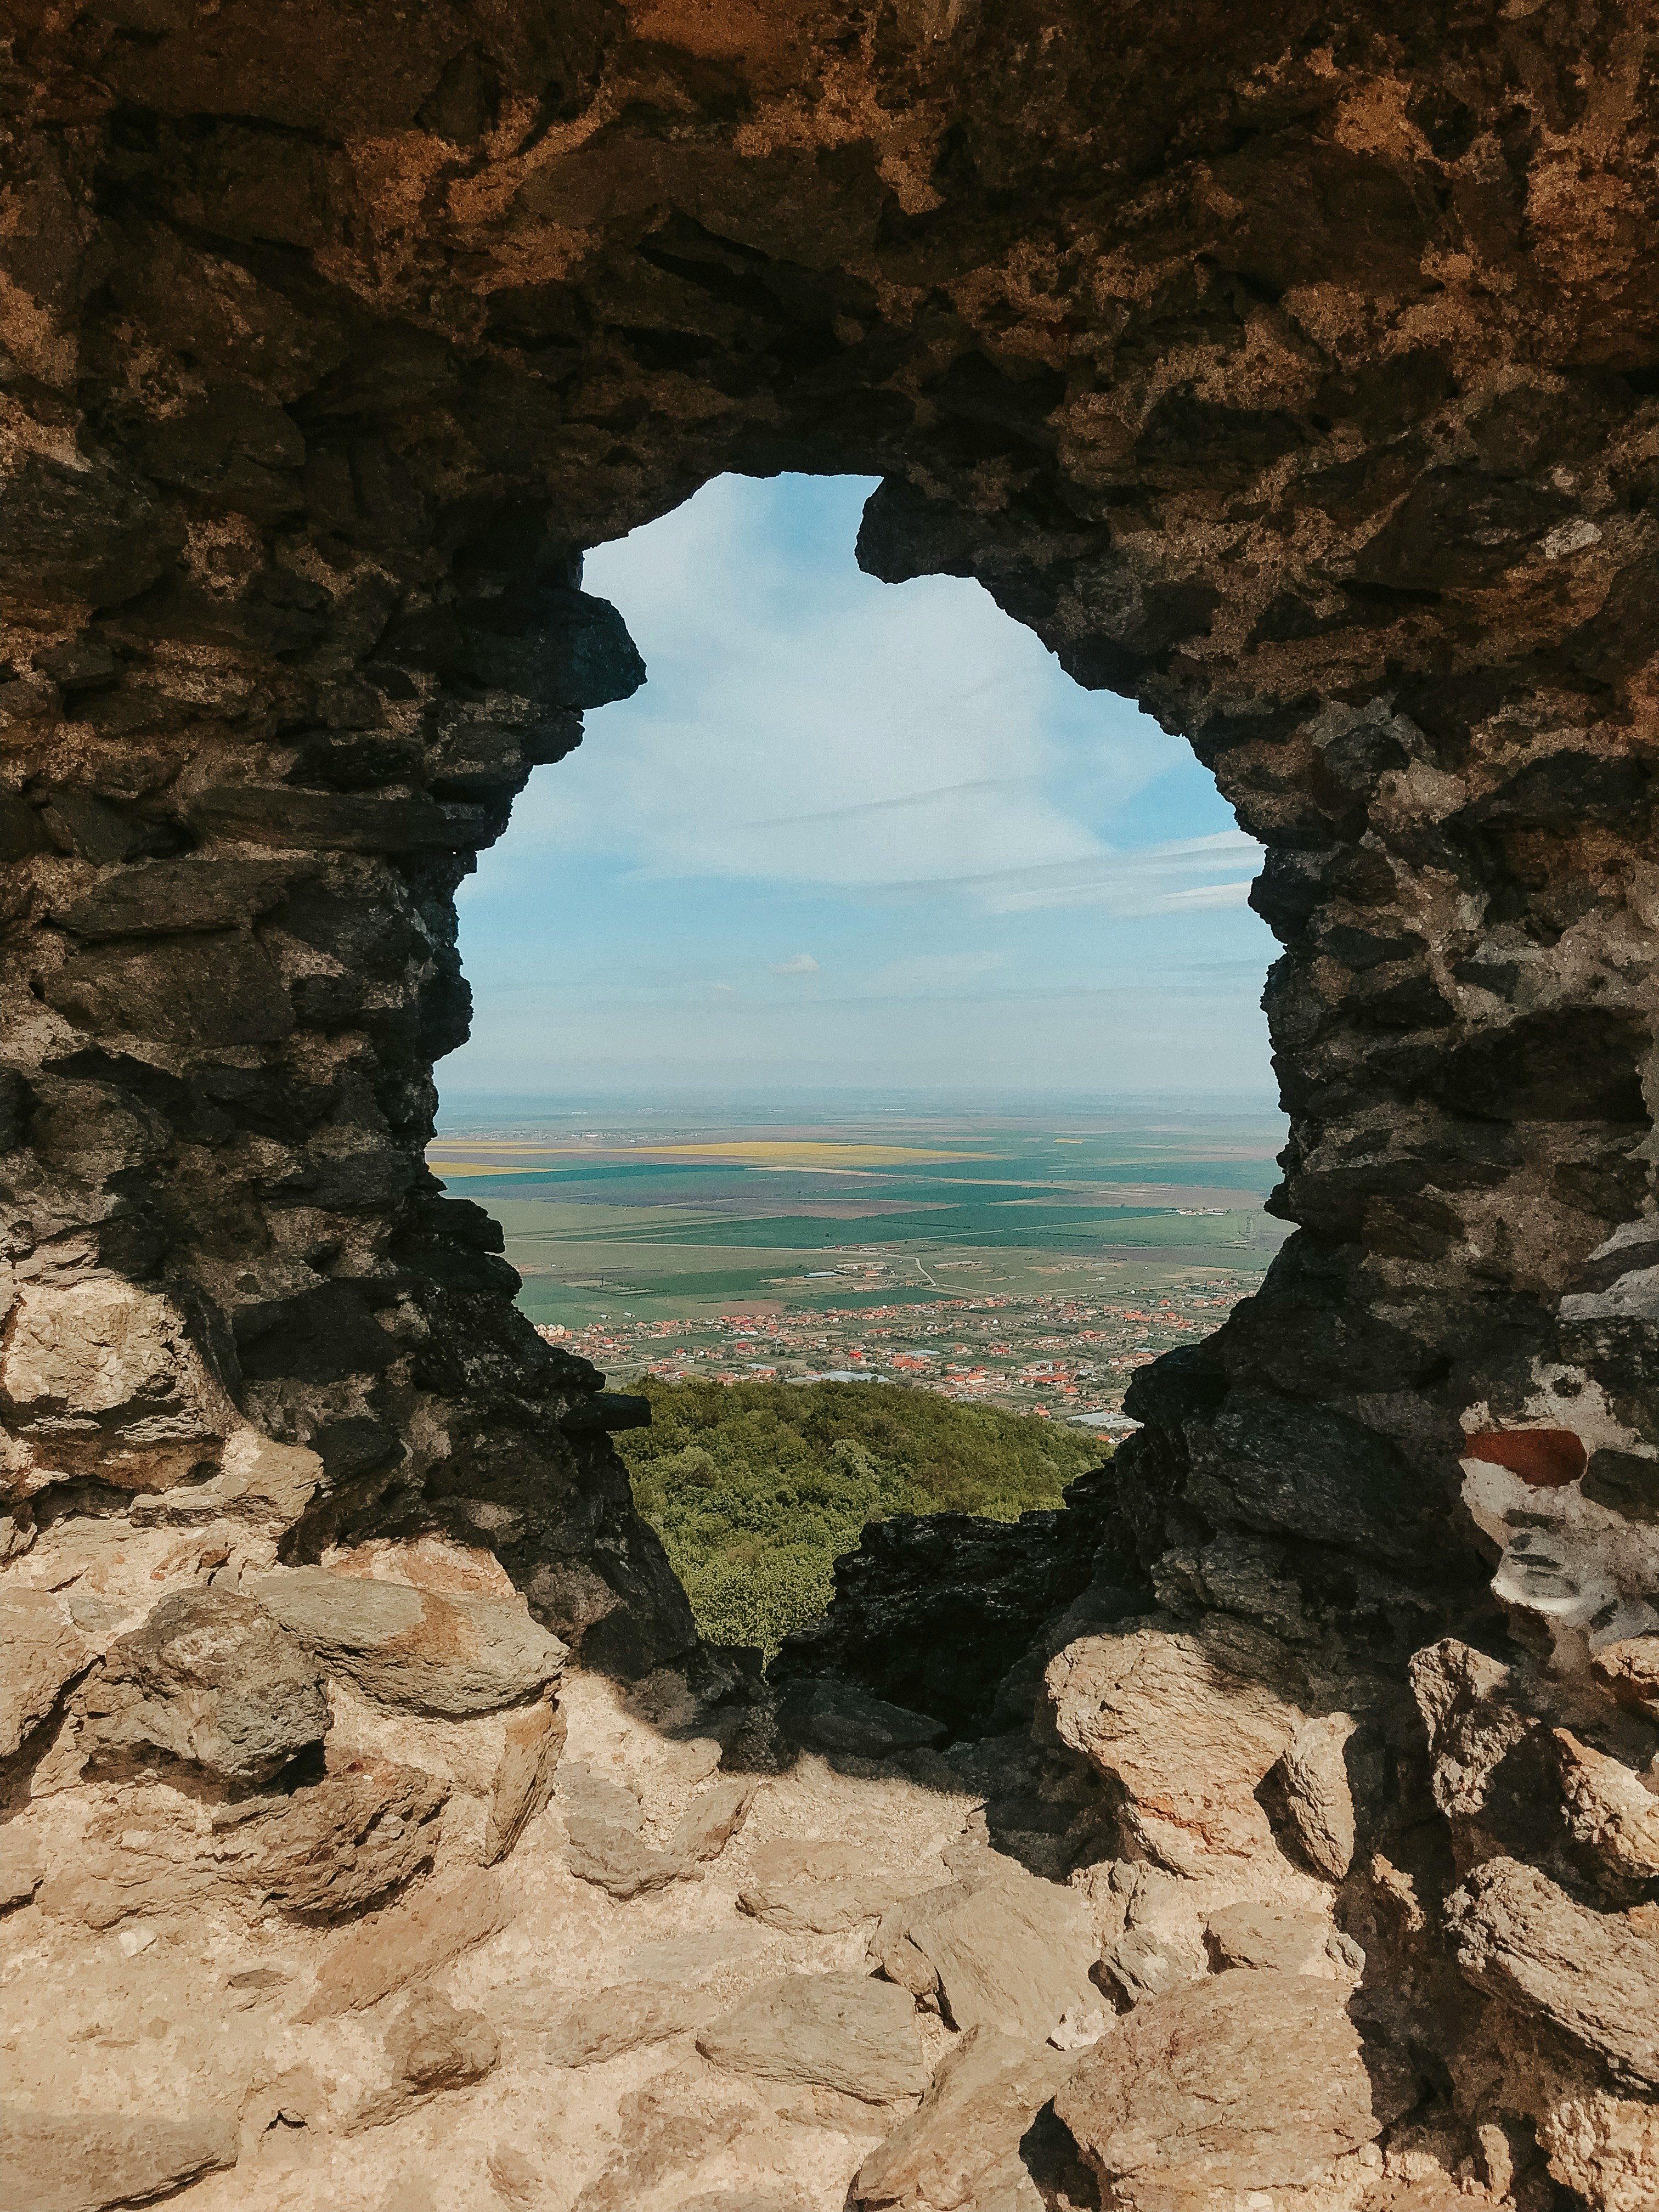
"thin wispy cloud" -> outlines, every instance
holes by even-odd
[[[1183,742],[1111,695],[1080,690],[1042,646],[969,580],[935,576],[888,587],[859,573],[852,552],[866,482],[719,479],[671,514],[589,557],[584,583],[621,609],[647,662],[648,683],[633,698],[592,714],[578,751],[534,775],[507,831],[462,891],[461,953],[474,993],[473,1038],[442,1070],[450,1092],[613,1085],[624,1068],[653,1081],[1068,1086],[1242,1091],[1265,1088],[1270,1060],[1259,985],[1276,948],[1244,901],[1261,860]]]
[[[950,878],[920,878],[884,887],[890,897],[954,896],[973,902],[983,914],[1008,915],[1060,908],[1097,907],[1121,917],[1146,916],[1180,908],[1217,908],[1244,904],[1265,848],[1240,830],[1164,843],[1133,852],[1103,853],[1071,861]],[[1249,867],[1251,874],[1221,883],[1202,880],[1229,866]]]
[[[979,794],[1034,781],[1036,777],[1029,775],[980,779],[848,806],[752,822],[744,826],[756,830],[790,827],[801,823],[851,821],[861,817],[906,808],[927,807],[963,794]]]
[[[1165,893],[1160,902],[1162,908],[1214,910],[1248,906],[1253,878]]]

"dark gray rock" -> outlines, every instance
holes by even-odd
[[[191,1763],[222,1781],[247,1784],[272,1777],[301,1749],[321,1741],[331,1723],[318,1666],[304,1647],[254,1598],[209,1589],[180,1593],[162,1600],[139,1629],[110,1644],[99,1673],[80,1694],[91,1744],[104,1751],[140,1754],[157,1753]]]
[[[1095,1618],[1146,1610],[1151,1601],[1123,1528],[1113,1525],[1114,1477],[1104,1467],[1069,1485],[1065,1512],[1030,1512],[1013,1522],[960,1514],[894,1515],[866,1526],[857,1550],[836,1562],[836,1598],[827,1618],[788,1638],[769,1672],[775,1683],[828,1675],[860,1685],[879,1698],[943,1720],[951,1734],[974,1733],[997,1725],[998,1688],[1026,1655],[1043,1624],[1096,1586]]]
[[[166,829],[94,793],[70,788],[54,789],[41,811],[40,823],[60,849],[100,866],[131,860],[152,851],[165,850],[172,841]]]
[[[387,798],[359,794],[335,794],[249,785],[206,790],[191,802],[190,820],[199,830],[258,844],[345,852],[398,854],[460,849],[482,842],[484,823],[481,809],[465,805],[444,806],[428,798]]]
[[[57,1010],[93,1035],[125,1034],[191,1046],[240,1046],[273,1042],[292,1032],[296,1018],[272,963],[260,947],[241,933],[223,931],[128,945],[116,943],[71,956],[46,980],[45,995]]]
[[[646,668],[618,613],[608,603],[576,590],[532,585],[512,588],[494,599],[471,602],[459,617],[471,670],[481,682],[525,696],[544,707],[584,710],[630,696],[645,682]]]
[[[314,871],[303,863],[191,860],[154,862],[106,879],[58,909],[55,918],[62,927],[84,939],[220,930],[247,921],[279,903],[299,880]]]
[[[852,1684],[827,1678],[792,1680],[786,1685],[778,1706],[779,1726],[790,1739],[809,1749],[873,1759],[937,1742],[946,1732],[944,1723],[893,1705]]]

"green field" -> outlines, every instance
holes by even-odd
[[[782,1304],[812,1310],[988,1294],[1027,1296],[1055,1290],[1057,1272],[1100,1277],[1131,1291],[1200,1267],[1264,1267],[1287,1231],[1260,1209],[1275,1180],[1283,1125],[1275,1115],[1175,1115],[1091,1125],[1079,1116],[1043,1126],[994,1116],[903,1114],[790,1125],[720,1117],[644,1117],[592,1139],[592,1158],[571,1158],[571,1131],[517,1120],[510,1127],[449,1121],[439,1170],[452,1163],[451,1190],[483,1206],[503,1224],[507,1256],[524,1279],[520,1304],[533,1320],[578,1328],[622,1309],[642,1319]],[[754,1159],[625,1157],[630,1146],[724,1143],[752,1138]],[[884,1269],[872,1283],[810,1281],[827,1267],[858,1258]],[[781,1164],[780,1145],[794,1142],[798,1158],[831,1164]]]

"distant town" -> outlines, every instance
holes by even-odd
[[[1117,1299],[1097,1290],[1023,1297],[990,1293],[904,1303],[792,1310],[784,1303],[723,1314],[663,1319],[615,1310],[578,1329],[550,1323],[537,1333],[604,1368],[613,1388],[642,1377],[742,1382],[880,1382],[1119,1433],[1134,1427],[1121,1409],[1124,1392],[1134,1371],[1171,1347],[1197,1340],[1218,1328],[1230,1309],[1259,1285],[1260,1274],[1218,1271],[1204,1281]],[[870,1279],[876,1270],[857,1263],[831,1271],[853,1286]]]

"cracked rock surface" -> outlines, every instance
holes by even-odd
[[[1654,1190],[1658,339],[1653,277],[1659,64],[1649,10],[1605,0],[1462,10],[1425,0],[1167,9],[966,0],[568,0],[18,3],[3,24],[0,269],[0,1883],[20,2201],[90,2209],[179,2191],[194,2204],[829,2212],[866,2172],[872,2201],[1037,2203],[1431,2212],[1455,2202],[1645,2212],[1659,2194],[1650,2010],[1659,1735],[1659,1255]],[[1187,735],[1267,859],[1250,896],[1284,945],[1265,995],[1291,1136],[1272,1206],[1298,1230],[1221,1332],[1137,1376],[1138,1434],[1062,1514],[872,1532],[824,1627],[784,1656],[775,1702],[744,1662],[707,1652],[606,1437],[638,1408],[528,1329],[493,1224],[427,1172],[434,1063],[466,1034],[453,894],[527,780],[645,676],[620,612],[582,592],[581,556],[728,469],[875,476],[858,557],[875,576],[973,575],[1086,686],[1120,691]],[[806,2069],[787,2084],[714,2065],[696,2042],[760,1989],[874,1972],[875,2006],[914,2005],[917,2087],[885,2104]],[[945,1889],[1007,1917],[1023,1881],[1054,1893],[1019,1942],[1055,1969],[1015,1989],[1002,1948],[930,1955],[911,1900]],[[564,2041],[489,2013],[493,1990],[556,1989]],[[1226,2144],[1192,2116],[1215,2066],[1248,2085]]]

